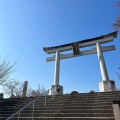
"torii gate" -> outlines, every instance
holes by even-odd
[[[99,84],[100,93],[101,92],[113,91],[116,90],[115,83],[116,82],[109,80],[109,79],[105,63],[104,59],[103,52],[114,50],[115,50],[115,46],[114,45],[103,47],[102,48],[101,44],[114,41],[112,40],[117,37],[117,31],[116,31],[105,35],[104,35],[94,38],[84,40],[71,43],[58,46],[50,47],[44,47],[43,50],[48,54],[52,54],[56,53],[56,56],[50,57],[47,58],[47,62],[51,61],[55,61],[55,66],[54,81],[54,85],[51,86],[52,89],[51,90],[49,93],[50,95],[57,94],[58,90],[57,92],[58,87],[60,90],[60,94],[63,94],[63,88],[60,84],[59,86],[59,79],[60,65],[60,61],[61,59],[65,59],[75,57],[82,56],[86,55],[93,54],[97,53],[98,55],[98,59],[100,64],[100,68],[102,77],[102,81]],[[91,46],[93,46],[96,45],[96,48],[90,49],[91,50],[80,51],[80,48]],[[73,50],[73,53],[65,54],[60,54],[60,52],[68,51],[69,50]]]

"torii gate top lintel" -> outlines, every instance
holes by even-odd
[[[75,42],[62,45],[49,47],[43,47],[43,49],[46,53],[50,54],[54,53],[58,50],[62,52],[67,50],[71,50],[72,49],[72,45],[77,44],[78,44],[80,48],[89,46],[96,45],[97,41],[98,42],[101,44],[113,41],[114,40],[112,39],[117,37],[117,31],[104,35],[102,35],[98,37],[87,39]]]

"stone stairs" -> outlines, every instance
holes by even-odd
[[[34,113],[33,110],[33,105],[31,105],[26,108],[22,111],[21,111],[19,120],[111,120],[115,120],[114,117],[112,105],[112,101],[115,100],[120,100],[120,92],[118,91],[114,91],[116,92],[103,92],[89,93],[73,94],[55,95],[53,100],[53,96],[47,96],[46,101],[47,101],[45,106],[45,97],[41,98],[43,99],[38,99],[34,105]],[[12,114],[14,113],[27,104],[35,98],[23,98],[19,99],[9,99],[1,100],[0,105],[0,120],[4,120]],[[16,115],[10,120],[18,120],[18,115]]]

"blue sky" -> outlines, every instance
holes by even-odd
[[[18,59],[18,65],[19,67],[17,71],[10,76],[20,81],[28,80],[29,85],[34,89],[37,89],[38,84],[43,85],[47,90],[54,82],[54,62],[46,62],[46,58],[51,55],[47,55],[43,50],[43,47],[55,46],[72,42],[86,39],[96,37],[102,35],[107,34],[114,31],[112,24],[114,23],[118,13],[118,11],[115,7],[116,0],[0,0],[0,54],[2,57],[9,56],[12,61]],[[98,83],[102,80],[98,61],[97,54],[61,60],[60,73],[60,83],[64,88],[64,93],[69,93],[72,91],[85,92],[89,92],[90,90],[99,91]],[[117,50],[104,53],[105,60],[110,80],[115,80],[117,88],[120,88],[120,81],[117,76],[115,72],[120,72],[117,67],[120,67],[120,48],[119,33],[118,36],[113,42],[108,44],[109,45],[115,44]]]

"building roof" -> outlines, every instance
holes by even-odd
[[[43,49],[46,53],[47,50],[53,50],[59,48],[70,46],[74,44],[77,44],[84,43],[97,40],[107,38],[113,36],[115,39],[117,36],[117,31],[104,35],[102,35],[98,37],[87,39],[79,41],[66,44],[57,46],[47,47],[43,47]]]

